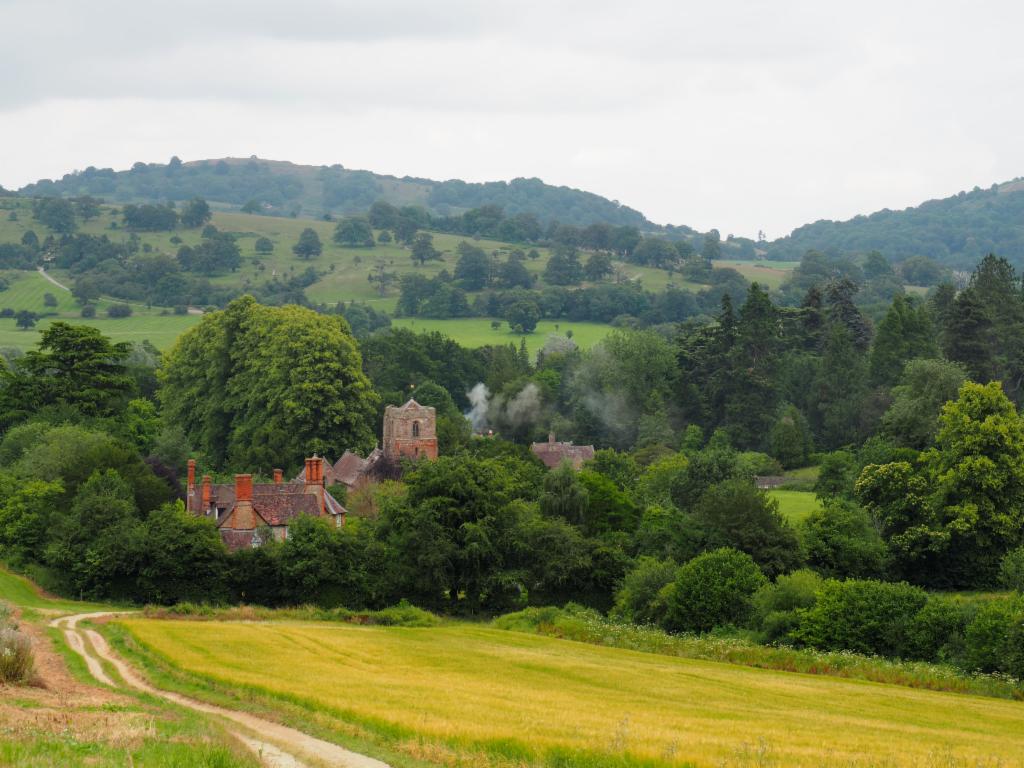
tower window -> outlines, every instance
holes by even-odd
[[[420,426],[418,421],[414,421],[412,427],[412,437],[420,437]]]

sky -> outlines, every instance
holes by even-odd
[[[774,239],[807,222],[898,208],[1024,175],[1024,46],[1019,45],[1024,3],[993,0],[744,1],[466,0],[290,0],[281,3],[256,0],[0,0],[0,183],[9,189],[90,166],[126,169],[133,163],[249,155],[410,176],[475,181],[532,177],[597,193],[640,210],[653,221]]]

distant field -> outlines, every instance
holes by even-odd
[[[778,288],[789,276],[792,271],[800,263],[795,261],[740,260],[730,260],[724,259],[712,262],[715,268],[732,268],[741,274],[748,280],[770,288]]]
[[[585,322],[555,321],[540,321],[534,333],[523,336],[510,332],[508,325],[503,320],[498,330],[491,328],[491,320],[486,318],[465,318],[445,320],[414,318],[399,318],[392,321],[393,327],[408,328],[417,332],[427,332],[438,331],[450,337],[464,346],[472,348],[490,345],[513,343],[518,346],[521,338],[525,338],[531,355],[535,355],[544,345],[550,333],[564,334],[572,330],[572,340],[582,349],[589,348],[605,337],[613,329],[610,325]]]
[[[105,316],[105,311],[113,302],[102,300],[97,303],[98,314],[96,318],[85,319],[80,316],[81,309],[73,300],[70,293],[55,286],[37,272],[8,270],[0,273],[11,281],[11,288],[0,293],[0,309],[28,310],[38,314],[55,312],[57,316],[41,318],[33,329],[26,330],[18,329],[13,318],[0,318],[0,348],[28,349],[36,345],[43,329],[56,320],[96,327],[115,341],[140,342],[147,339],[160,350],[170,347],[181,333],[200,321],[200,315],[177,316],[159,308],[148,309],[143,305],[133,305],[133,315],[127,318],[112,319]],[[46,293],[52,294],[58,301],[57,307],[45,307],[43,298]]]
[[[437,742],[467,758],[482,750],[518,765],[666,767],[671,766],[886,766],[1020,766],[1024,748],[1024,710],[1021,703],[667,657],[468,625],[423,629],[311,625],[165,621],[133,619],[123,622],[142,643],[184,669],[226,685],[259,690],[410,744],[419,741],[425,755]],[[478,765],[458,759],[447,764]]]
[[[779,503],[779,509],[782,515],[793,525],[803,521],[814,511],[821,508],[821,506],[815,494],[809,491],[801,491],[777,489],[766,492],[770,497],[776,499]]]

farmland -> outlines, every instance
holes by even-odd
[[[491,321],[485,318],[467,318],[438,320],[422,318],[400,318],[393,321],[393,327],[408,328],[417,332],[439,332],[456,340],[464,346],[471,347],[512,343],[518,345],[521,338],[525,338],[531,357],[543,347],[549,335],[553,333],[564,334],[568,331],[572,331],[572,339],[581,349],[587,349],[601,340],[612,330],[611,326],[599,323],[544,320],[539,322],[534,333],[523,336],[511,333],[506,323],[502,323],[498,329],[492,328]]]
[[[221,684],[259,691],[406,742],[433,743],[462,754],[486,753],[528,764],[593,765],[738,765],[835,766],[1019,765],[1024,749],[1024,713],[1017,703],[658,656],[462,624],[426,629],[172,621],[134,619],[123,622],[145,646],[189,672]]]
[[[342,247],[331,241],[336,222],[215,211],[212,224],[234,235],[242,253],[242,265],[235,271],[211,277],[211,284],[244,291],[257,289],[275,279],[288,279],[313,268],[318,276],[304,291],[311,303],[332,305],[340,301],[359,301],[392,314],[397,300],[397,286],[382,293],[366,278],[377,265],[398,275],[416,273],[429,277],[454,269],[457,245],[467,237],[433,232],[434,244],[444,259],[414,266],[407,248],[389,242],[370,248]],[[140,341],[146,338],[161,350],[170,346],[178,335],[198,321],[195,317],[174,315],[166,308],[136,305],[130,318],[109,321],[103,313],[111,302],[100,300],[97,319],[81,320],[80,309],[69,294],[36,274],[9,270],[2,274],[12,285],[0,294],[0,309],[25,310],[98,327],[117,341]],[[453,320],[403,319],[399,325],[442,331],[468,347],[512,340],[506,328],[494,333],[487,317]],[[620,279],[635,282],[654,292],[663,291],[669,283],[686,290],[699,291],[707,286],[689,282],[664,270],[621,262],[613,263]],[[768,287],[777,287],[796,263],[725,260],[714,262],[715,268],[732,268]],[[199,229],[178,229],[172,232],[137,232],[141,247],[155,253],[175,254],[181,245],[195,246],[202,241]],[[52,233],[33,218],[26,201],[18,203],[17,220],[0,215],[0,243],[19,242],[26,231],[33,230],[41,239]],[[127,242],[133,234],[119,227],[118,209],[104,206],[99,217],[80,224],[78,231],[92,235],[104,235],[117,242]],[[0,347],[29,348],[37,341],[39,331],[55,318],[43,318],[33,331],[17,330],[12,318],[0,319]],[[291,252],[303,228],[314,228],[323,243],[322,256],[308,260],[300,259]],[[576,341],[584,349],[599,340],[609,329],[605,324],[568,322],[559,324],[577,333]],[[541,246],[524,265],[543,287],[542,277],[551,252]],[[500,258],[516,247],[531,248],[479,238],[471,242]],[[557,321],[542,324],[527,342],[532,352],[540,348]],[[257,238],[266,237],[275,245],[270,254],[257,254],[254,248]],[[51,276],[70,287],[75,277],[64,270],[50,269]],[[49,292],[58,299],[58,307],[44,307],[43,296]]]

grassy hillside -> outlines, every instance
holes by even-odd
[[[315,282],[304,290],[309,301],[331,305],[341,301],[360,301],[392,314],[398,295],[397,284],[382,295],[367,278],[378,263],[397,274],[419,273],[431,278],[443,270],[454,271],[457,246],[465,237],[434,232],[434,245],[445,257],[418,267],[410,260],[410,249],[393,244],[380,244],[372,248],[348,248],[332,243],[335,222],[219,211],[214,213],[213,225],[235,236],[243,258],[239,270],[210,278],[212,283],[241,291],[257,290],[276,278],[287,279],[312,268],[318,274]],[[8,270],[0,274],[10,282],[10,288],[0,292],[0,309],[27,310],[41,314],[55,313],[58,319],[95,325],[117,340],[149,340],[160,349],[169,347],[180,333],[199,321],[195,316],[175,316],[165,308],[135,305],[133,317],[111,321],[104,316],[110,301],[100,300],[97,319],[83,321],[71,296],[34,272]],[[504,323],[501,331],[492,331],[489,318],[473,318],[461,320],[401,319],[398,324],[443,331],[468,347],[512,340]],[[669,282],[695,292],[707,286],[686,282],[664,270],[618,262],[614,265],[624,277],[654,292],[663,291]],[[748,279],[776,287],[796,263],[723,260],[714,263],[717,268],[734,268]],[[19,200],[16,221],[0,212],[0,243],[17,243],[29,229],[42,239],[52,233],[32,218],[27,200]],[[138,232],[141,248],[174,255],[181,244],[195,246],[202,240],[199,229],[179,229],[172,232]],[[117,210],[106,205],[98,218],[81,224],[78,232],[106,236],[117,242],[127,242],[132,234],[121,228]],[[39,333],[54,317],[42,319],[34,330],[18,331],[12,318],[0,318],[0,347],[28,348],[36,342]],[[290,250],[305,227],[316,229],[324,247],[321,257],[308,260],[298,258]],[[608,325],[564,322],[557,323],[563,331],[572,327],[582,348],[590,346],[607,333]],[[546,248],[538,248],[539,258],[525,260],[526,269],[537,277],[539,287],[550,255]],[[532,351],[540,348],[556,323],[542,323],[527,341]],[[473,243],[501,257],[517,245],[484,239]],[[254,244],[260,236],[272,240],[275,249],[268,256],[255,253]],[[74,275],[60,269],[49,269],[50,276],[67,286],[73,285]],[[51,293],[59,300],[57,308],[44,307],[44,294]]]
[[[121,171],[91,168],[54,180],[41,180],[20,190],[26,195],[90,195],[117,202],[184,200],[197,196],[225,206],[239,207],[251,200],[259,201],[270,211],[285,214],[296,213],[317,216],[327,213],[364,211],[379,198],[397,205],[418,205],[443,215],[485,205],[499,205],[510,215],[529,213],[544,221],[556,220],[581,227],[595,222],[642,227],[650,225],[641,213],[595,194],[571,188],[548,185],[537,179],[516,179],[510,182],[467,183],[459,180],[440,181],[374,174],[368,171],[346,169],[339,165],[313,166],[253,158],[226,158],[190,162],[176,166],[137,163],[132,169]]]
[[[134,619],[124,622],[140,642],[184,669],[224,684],[263,691],[406,744],[417,743],[421,752],[452,750],[463,757],[482,752],[526,765],[715,766],[931,766],[1020,765],[1024,749],[1024,712],[1018,703],[665,657],[467,625],[425,629],[171,621]]]
[[[28,310],[40,314],[45,313],[49,315],[40,319],[34,328],[24,330],[17,328],[14,318],[0,318],[0,348],[29,349],[37,344],[42,330],[55,320],[94,326],[115,341],[140,342],[147,339],[159,349],[169,348],[181,333],[198,322],[200,317],[196,315],[177,316],[164,309],[134,305],[132,317],[112,319],[105,316],[105,312],[112,302],[103,300],[97,303],[97,318],[82,319],[79,307],[68,292],[57,287],[36,272],[7,270],[0,271],[0,275],[10,281],[10,287],[0,293],[0,309]],[[51,294],[59,301],[57,307],[45,307],[44,296],[47,292]]]

